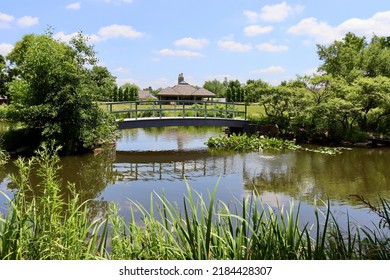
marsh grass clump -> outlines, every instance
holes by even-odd
[[[112,243],[112,259],[154,259],[207,260],[256,260],[261,259],[284,260],[319,260],[334,259],[338,260],[365,259],[388,259],[388,255],[372,255],[373,247],[379,247],[384,251],[382,239],[374,238],[378,233],[353,227],[347,215],[348,223],[347,229],[341,228],[330,210],[330,205],[314,206],[315,223],[301,225],[300,216],[300,205],[296,206],[292,203],[289,208],[281,207],[275,208],[262,204],[257,196],[249,196],[231,205],[214,200],[215,191],[206,198],[201,194],[194,192],[187,184],[188,194],[183,201],[183,211],[179,211],[177,206],[168,201],[165,197],[152,193],[150,202],[151,208],[147,210],[137,202],[133,202],[133,209],[142,216],[141,223],[135,221],[133,211],[131,221],[127,223],[117,215],[115,206],[111,215],[113,228]],[[325,207],[325,212],[319,209]]]
[[[28,160],[18,158],[15,163],[20,173],[12,175],[13,181],[19,190],[12,199],[8,198],[8,212],[5,217],[0,219],[0,259],[10,259],[14,260],[23,259],[48,260],[53,259],[91,259],[102,258],[106,257],[104,235],[106,224],[103,219],[92,220],[88,215],[88,201],[81,202],[72,184],[67,184],[71,192],[71,197],[64,197],[61,193],[61,185],[57,173],[60,168],[58,164],[59,159],[57,155],[59,149],[51,145],[43,144],[34,157]],[[30,174],[35,167],[39,180],[40,194],[35,194],[30,182]]]

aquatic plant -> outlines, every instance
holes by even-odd
[[[289,150],[299,150],[330,155],[334,155],[342,153],[343,150],[349,150],[349,148],[341,147],[334,147],[320,146],[315,148],[313,147],[303,147],[299,145],[295,144],[295,142],[291,140],[285,140],[272,137],[260,136],[254,134],[250,136],[246,134],[234,134],[228,135],[224,134],[217,137],[210,137],[205,144],[211,149],[216,150],[228,150],[240,152],[254,152],[266,150],[270,151]]]
[[[212,137],[205,143],[209,148],[213,149],[228,150],[232,150],[242,152],[249,152],[265,150],[296,150],[301,148],[292,141],[274,138],[270,138],[263,136],[253,135],[249,136],[246,134],[236,134],[234,133],[228,136],[226,135],[222,135],[218,137]]]

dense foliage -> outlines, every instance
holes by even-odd
[[[232,150],[242,152],[249,152],[266,150],[271,151],[284,150],[296,150],[300,148],[300,146],[295,145],[293,141],[284,140],[280,139],[263,137],[264,136],[259,137],[256,135],[249,136],[245,134],[237,135],[233,133],[233,134],[229,136],[225,135],[218,137],[211,137],[206,144],[209,148],[219,150]]]
[[[341,140],[358,141],[365,141],[368,135],[385,135],[390,136],[390,37],[381,37],[374,35],[369,41],[364,37],[359,37],[352,33],[347,33],[343,39],[328,45],[317,45],[317,51],[319,58],[322,62],[316,74],[304,76],[299,76],[294,80],[283,82],[279,85],[273,86],[261,80],[248,80],[246,84],[242,84],[238,81],[227,81],[219,84],[225,87],[225,96],[228,102],[236,102],[259,103],[263,109],[261,113],[262,117],[256,120],[263,123],[277,123],[283,132],[293,132],[296,137],[306,141],[322,140],[328,142],[337,142]],[[215,81],[206,85],[216,84]]]
[[[101,69],[94,65],[97,61],[93,48],[87,45],[85,37],[80,33],[70,41],[70,45],[57,41],[50,34],[38,35],[29,34],[24,36],[22,40],[16,43],[15,47],[7,57],[10,63],[10,71],[16,73],[14,79],[7,84],[10,101],[6,114],[8,120],[17,124],[27,131],[23,136],[38,138],[33,141],[29,139],[30,144],[55,139],[60,146],[62,144],[64,153],[74,153],[89,149],[110,139],[114,129],[112,121],[99,107],[95,101],[97,93],[102,86],[98,82],[97,78],[93,79]],[[5,136],[6,140],[12,141],[12,137]]]

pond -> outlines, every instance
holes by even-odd
[[[224,153],[212,153],[204,143],[211,137],[223,133],[221,128],[203,128],[193,127],[187,128],[171,127],[160,128],[122,130],[115,151],[100,154],[61,158],[62,169],[59,176],[63,182],[73,182],[83,199],[92,199],[91,209],[97,216],[106,210],[109,202],[114,201],[120,209],[120,214],[129,217],[132,201],[138,201],[148,209],[152,193],[163,195],[170,201],[181,207],[184,198],[187,194],[186,184],[206,198],[218,184],[216,198],[232,205],[239,203],[245,197],[256,191],[262,202],[273,207],[289,207],[291,202],[301,205],[301,223],[314,222],[313,205],[329,201],[332,211],[341,224],[346,221],[346,213],[350,216],[351,222],[369,226],[378,222],[378,217],[352,195],[361,195],[377,206],[379,196],[388,196],[390,192],[390,173],[388,169],[390,162],[390,150],[383,148],[352,148],[334,156],[306,151],[262,152],[240,154],[228,152]],[[16,172],[15,168],[11,162],[0,170],[0,190],[10,196],[16,191],[8,174]],[[4,212],[6,200],[0,195],[0,211]]]

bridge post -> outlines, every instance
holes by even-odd
[[[227,119],[227,113],[228,107],[228,103],[225,103],[225,119]]]

